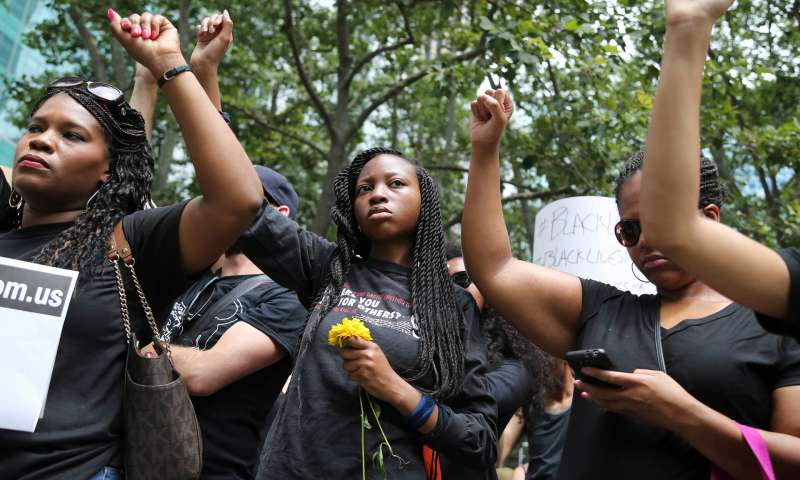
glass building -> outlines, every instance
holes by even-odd
[[[44,5],[44,0],[8,0],[0,3],[0,74],[6,78],[17,79],[23,75],[32,76],[38,75],[43,71],[45,66],[43,58],[35,51],[23,45],[23,37],[35,24],[45,18],[48,9]],[[18,106],[0,89],[0,165],[12,166],[15,145],[21,133],[19,129],[13,126],[10,122],[11,115]]]

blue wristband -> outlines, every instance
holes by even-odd
[[[412,413],[404,417],[404,420],[408,426],[416,430],[425,424],[431,415],[436,404],[436,402],[430,397],[422,393],[422,397]]]

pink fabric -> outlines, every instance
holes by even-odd
[[[757,429],[736,423],[745,440],[760,464],[762,475],[762,479],[767,480],[775,480],[775,477],[767,446]],[[730,476],[722,470],[712,466],[711,480],[731,480]]]

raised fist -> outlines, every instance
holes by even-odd
[[[510,95],[506,91],[501,89],[496,90],[490,89],[471,103],[472,118],[471,125],[471,138],[473,144],[491,145],[499,143],[505,129],[513,113],[514,106]]]
[[[233,29],[234,25],[227,10],[204,18],[198,26],[196,30],[197,36],[197,44],[191,56],[191,63],[193,67],[201,68],[216,68],[232,45],[233,41]]]
[[[150,70],[155,78],[159,78],[169,69],[186,63],[181,53],[178,31],[165,17],[148,13],[136,14],[123,18],[113,10],[109,9],[108,14],[112,33],[133,59]]]

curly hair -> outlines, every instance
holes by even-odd
[[[554,370],[554,363],[553,358],[523,336],[512,324],[489,305],[486,305],[482,311],[481,320],[481,326],[484,337],[487,341],[487,355],[490,370],[499,366],[507,359],[519,359],[529,372],[532,380],[532,388],[528,393],[527,402],[522,406],[526,424],[535,422],[543,412],[545,397],[548,392],[559,388],[560,377]]]
[[[354,262],[369,257],[370,241],[358,228],[354,212],[354,194],[357,178],[367,162],[378,155],[387,154],[397,156],[415,166],[421,194],[421,206],[412,249],[411,287],[412,307],[419,329],[419,351],[414,365],[406,371],[399,373],[409,382],[425,393],[437,399],[450,399],[461,391],[464,376],[463,325],[461,312],[456,303],[454,285],[449,277],[445,257],[445,239],[438,195],[434,180],[418,162],[404,157],[399,151],[386,148],[372,148],[357,154],[352,163],[341,171],[334,180],[335,203],[331,210],[331,217],[337,228],[337,250],[331,261],[326,283],[317,294],[318,315],[311,316],[303,336],[300,351],[301,356],[308,346],[321,319],[325,317],[338,302],[345,281]],[[432,378],[432,385],[425,385],[422,380]]]
[[[701,156],[700,169],[700,195],[698,208],[702,209],[708,205],[713,204],[722,208],[724,199],[724,188],[720,181],[719,171],[715,162],[708,158]],[[615,182],[614,194],[618,209],[621,207],[619,194],[623,184],[642,169],[645,158],[644,151],[639,151],[629,157],[620,170]]]
[[[115,224],[126,215],[141,209],[150,199],[150,189],[152,181],[154,164],[150,145],[146,138],[144,121],[141,114],[124,101],[118,104],[100,101],[87,91],[78,86],[57,89],[49,88],[32,109],[31,116],[48,100],[57,94],[66,94],[82,106],[95,118],[102,128],[107,142],[110,161],[108,179],[99,185],[97,192],[73,224],[44,246],[33,262],[95,274],[102,266],[102,260]],[[17,218],[14,227],[20,222]]]

